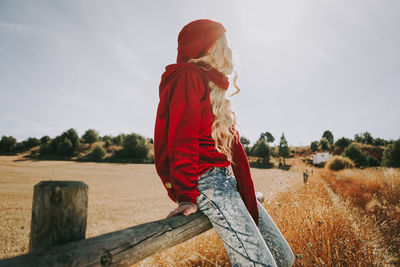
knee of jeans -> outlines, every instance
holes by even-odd
[[[284,258],[279,260],[281,266],[289,266],[287,267],[293,266],[293,265],[295,261],[295,256],[292,250],[290,248],[287,250],[285,250],[285,254],[281,256],[285,257]]]
[[[292,266],[294,264],[295,260],[295,256],[292,250],[290,250],[288,257],[287,255],[288,266]]]

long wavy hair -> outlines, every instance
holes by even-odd
[[[211,81],[209,81],[209,86],[211,90],[210,95],[210,101],[212,106],[212,110],[215,117],[212,126],[212,137],[215,142],[216,150],[221,153],[225,154],[230,162],[233,164],[231,146],[235,138],[238,138],[235,128],[237,124],[237,118],[235,113],[231,108],[231,101],[226,96],[227,91],[218,87]],[[208,51],[207,54],[202,57],[194,59],[190,59],[187,61],[195,64],[198,62],[202,61],[207,63],[222,73],[228,75],[232,73],[234,69],[234,62],[232,58],[232,50],[227,41],[225,34],[223,34]],[[230,95],[230,97],[240,92],[240,89],[236,83],[238,76],[236,69],[233,81],[236,91]]]

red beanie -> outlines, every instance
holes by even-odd
[[[221,36],[226,30],[224,26],[220,23],[207,19],[200,19],[191,22],[183,27],[179,34],[178,39],[178,51],[177,62],[182,62],[192,58],[198,58],[204,56],[209,49]]]

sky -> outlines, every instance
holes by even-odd
[[[233,109],[237,115],[240,133],[254,143],[262,132],[269,131],[275,138],[275,144],[279,143],[280,135],[284,134],[290,146],[303,146],[321,138],[324,131],[329,130],[333,133],[335,140],[341,137],[353,138],[355,134],[367,131],[374,137],[389,139],[400,139],[400,1],[341,0],[313,1],[214,1],[210,0],[132,1],[88,0],[84,1],[0,0],[0,136],[11,135],[21,141],[29,137],[56,136],[70,128],[75,128],[81,136],[87,129],[94,128],[102,135],[134,132],[152,139],[158,100],[158,88],[165,66],[176,62],[177,36],[184,25],[196,19],[208,18],[222,23],[227,30],[227,38],[232,48],[239,77],[237,82],[242,91],[231,98]]]

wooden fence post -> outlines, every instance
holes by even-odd
[[[50,247],[85,239],[87,218],[88,196],[88,186],[84,183],[80,181],[42,181],[34,186],[34,191],[32,209],[31,229],[29,247],[29,252],[33,252],[37,250],[46,249]]]

